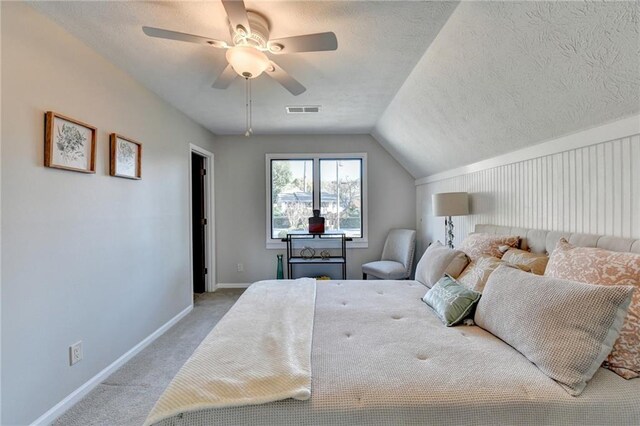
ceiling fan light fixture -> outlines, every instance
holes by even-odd
[[[211,38],[159,28],[143,26],[142,30],[147,36],[151,37],[205,45],[217,48],[227,49],[226,58],[229,63],[211,86],[217,89],[226,89],[235,78],[235,74],[245,78],[246,87],[250,88],[250,80],[266,73],[294,96],[304,93],[306,88],[275,63],[269,61],[265,53],[278,54],[330,51],[338,49],[338,41],[334,32],[325,32],[270,39],[270,21],[263,15],[255,11],[247,10],[243,0],[221,0],[228,18],[229,29],[233,44]],[[248,124],[247,129],[251,134],[251,128]],[[247,100],[250,104],[250,95]]]
[[[236,46],[227,50],[226,55],[227,60],[237,74],[245,78],[256,78],[270,66],[270,62],[267,56],[262,52],[251,46]]]

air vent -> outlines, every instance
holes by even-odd
[[[299,114],[316,113],[320,112],[320,106],[315,105],[317,106],[288,106],[287,105],[286,110],[288,114]]]

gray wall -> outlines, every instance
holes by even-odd
[[[2,246],[2,424],[30,423],[192,303],[189,275],[188,142],[212,149],[213,135],[167,104],[77,40],[25,4],[2,2]],[[96,175],[43,168],[43,113],[52,110],[98,126]],[[135,181],[108,176],[108,136],[109,132],[119,132],[144,143],[143,180]],[[68,346],[80,339],[84,344],[84,360],[70,368],[68,364]]]
[[[379,259],[386,235],[391,228],[402,227],[414,229],[415,225],[415,188],[413,179],[370,135],[315,135],[289,136],[235,136],[217,137],[215,144],[215,196],[216,208],[217,282],[222,283],[248,283],[258,280],[275,278],[276,255],[284,250],[267,250],[265,242],[266,186],[265,153],[341,153],[366,152],[368,156],[368,169],[369,247],[365,249],[349,249],[348,254],[348,278],[361,279],[361,263]],[[236,263],[244,263],[244,272],[237,272]]]

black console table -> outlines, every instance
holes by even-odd
[[[292,278],[294,265],[340,264],[342,269],[342,279],[346,279],[346,241],[353,241],[343,233],[291,233],[281,240],[287,244],[287,266],[288,278]],[[322,257],[320,253],[324,250],[328,251],[328,256]]]

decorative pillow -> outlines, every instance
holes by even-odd
[[[543,254],[535,254],[527,251],[514,248],[509,248],[503,256],[502,260],[519,268],[527,272],[533,273],[537,275],[544,275],[545,270],[550,257]]]
[[[632,286],[600,286],[534,275],[509,266],[501,266],[490,276],[475,313],[475,323],[512,346],[538,367],[542,372],[557,382],[571,395],[576,396],[580,394],[610,352],[623,324],[633,291]]]
[[[443,277],[445,273],[453,277],[458,277],[469,261],[464,252],[457,250],[453,250],[444,246],[438,241],[431,244],[427,249],[418,263],[416,268],[415,279],[430,288],[434,285]]]
[[[597,248],[577,247],[568,243],[565,239],[561,239],[557,244],[551,256],[545,272],[545,276],[601,285],[631,285],[635,287],[633,298],[620,335],[604,365],[608,369],[627,379],[640,377],[640,254],[621,252],[615,252]]]
[[[506,236],[481,233],[475,233],[469,235],[461,244],[459,249],[468,255],[472,262],[482,256],[488,256],[501,258],[507,247],[518,247],[520,239],[518,236]]]
[[[498,266],[505,264],[501,259],[494,257],[486,256],[482,256],[475,261],[471,262],[458,278],[459,282],[469,289],[478,292],[482,292],[489,277]]]
[[[422,300],[433,309],[444,324],[449,327],[455,325],[464,320],[481,297],[480,293],[469,290],[457,282],[450,275],[444,275],[426,294]]]

